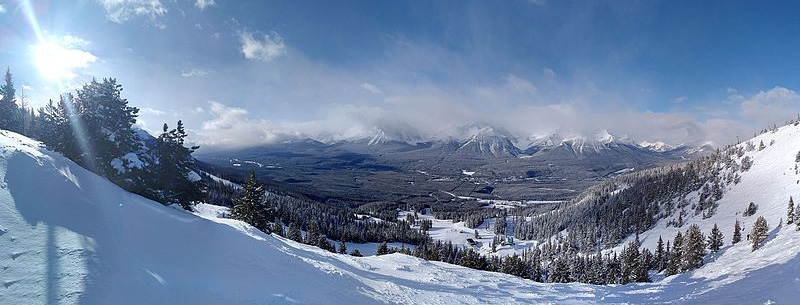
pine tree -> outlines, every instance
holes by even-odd
[[[736,244],[741,241],[741,227],[740,223],[737,218],[735,223],[734,232],[732,238],[732,244]]]
[[[338,253],[342,254],[346,254],[347,252],[347,248],[345,242],[342,240],[340,240],[339,243]]]
[[[682,232],[678,232],[675,237],[672,244],[672,252],[670,255],[670,259],[667,266],[666,270],[668,275],[673,275],[682,272],[683,244],[683,237],[681,233]]]
[[[766,146],[765,145],[763,141],[764,140],[762,140],[759,145],[758,150],[760,151],[764,149],[765,149]]]
[[[14,86],[13,79],[10,69],[7,68],[4,79],[5,83],[0,86],[0,94],[2,97],[0,100],[0,129],[4,129],[20,133],[22,130],[22,112],[16,102],[16,90]]]
[[[175,129],[170,130],[167,124],[163,124],[163,132],[157,139],[155,146],[152,150],[152,161],[150,166],[152,178],[149,191],[155,191],[154,197],[164,204],[179,203],[185,210],[191,210],[191,205],[203,198],[203,193],[198,182],[190,180],[191,168],[195,162],[191,155],[198,147],[184,147],[184,140],[187,135],[180,119]]]
[[[705,239],[701,230],[698,225],[692,224],[687,231],[683,246],[683,271],[697,269],[703,265],[703,258],[706,254],[705,249],[706,248]]]
[[[379,255],[384,255],[389,253],[388,245],[386,241],[384,241],[378,245],[376,254]]]
[[[357,257],[361,257],[363,256],[359,250],[358,249],[354,249],[350,254],[352,256]]]
[[[718,227],[716,223],[715,223],[708,238],[708,247],[711,252],[714,253],[718,252],[724,243],[724,235]]]
[[[666,259],[664,244],[664,243],[661,236],[659,236],[659,238],[656,249],[655,253],[656,269],[657,271],[661,271],[665,269],[666,267],[665,259]]]
[[[762,242],[767,239],[769,228],[767,222],[763,216],[759,216],[759,218],[755,222],[751,231],[749,235],[750,240],[752,244],[752,251],[757,250]]]
[[[296,242],[303,242],[303,237],[298,225],[296,223],[292,222],[289,227],[289,229],[287,233],[287,237],[292,240]]]
[[[267,208],[263,205],[264,195],[263,187],[256,182],[255,173],[251,172],[244,184],[243,184],[239,198],[235,201],[231,211],[232,218],[238,220],[243,221],[262,231],[267,232]]]
[[[278,219],[276,219],[274,223],[272,228],[272,232],[280,236],[285,236],[285,233],[282,225],[280,220]]]
[[[787,212],[787,224],[791,224],[794,223],[796,216],[795,211],[795,207],[792,196],[790,196]]]
[[[306,244],[313,245],[317,245],[320,237],[319,227],[315,221],[311,221],[308,225],[305,239],[304,243]]]

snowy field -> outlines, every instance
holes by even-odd
[[[0,265],[0,304],[505,304],[797,304],[800,297],[800,235],[788,226],[773,231],[762,249],[751,253],[745,244],[726,248],[706,266],[690,273],[669,277],[658,282],[620,286],[595,286],[583,284],[541,284],[504,274],[478,271],[398,254],[358,258],[331,253],[259,232],[241,222],[213,217],[219,211],[212,207],[203,207],[203,217],[159,204],[126,192],[58,155],[39,148],[38,143],[12,133],[0,132]],[[761,207],[767,213],[772,209],[765,203]],[[780,206],[785,208],[785,199],[780,197]]]

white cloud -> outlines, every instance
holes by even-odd
[[[549,79],[554,79],[558,76],[556,72],[550,68],[546,67],[545,66],[542,71],[546,78],[547,77]]]
[[[741,104],[741,112],[742,116],[758,124],[763,125],[759,127],[775,124],[782,124],[787,120],[795,118],[800,110],[800,94],[792,90],[782,87],[775,87],[767,91],[761,91],[751,97],[744,100]]]
[[[363,89],[372,93],[378,94],[382,94],[383,92],[381,89],[374,85],[370,83],[366,82],[363,82],[361,86]]]
[[[157,23],[157,18],[166,14],[168,10],[166,8],[159,0],[98,0],[102,5],[106,13],[106,18],[113,22],[120,23],[125,22],[134,17],[141,16],[149,18],[151,21],[156,22],[156,26],[163,29],[163,24]]]
[[[146,113],[158,116],[164,115],[166,114],[164,111],[156,109],[149,107],[145,107],[143,110],[144,113]]]
[[[215,0],[196,0],[195,5],[198,9],[203,10],[208,7],[216,5]]]
[[[536,94],[537,90],[536,86],[528,80],[517,76],[513,74],[508,74],[505,79],[508,85],[512,91],[520,93]]]
[[[247,59],[261,61],[270,61],[285,54],[287,48],[281,36],[276,32],[270,32],[270,34],[263,34],[257,36],[263,36],[263,40],[258,37],[254,37],[254,34],[248,31],[240,32],[241,51]]]
[[[1,4],[0,5],[0,14],[5,13],[6,11],[5,7]]]
[[[194,134],[194,139],[199,145],[207,146],[242,147],[274,142],[284,136],[280,132],[280,127],[264,119],[251,119],[247,117],[248,111],[244,109],[236,107],[231,107],[215,101],[209,101],[210,108],[209,111],[215,118],[202,122],[201,129]]]
[[[688,97],[686,96],[680,96],[673,99],[674,104],[675,103],[679,103],[678,104],[686,102],[688,99]]]
[[[194,68],[189,71],[182,71],[181,74],[182,77],[201,77],[205,76],[209,74],[209,72],[201,69],[199,69]]]

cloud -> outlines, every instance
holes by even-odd
[[[144,107],[146,108],[143,108],[143,112],[146,113],[158,116],[164,115],[166,114],[164,111],[148,107]]]
[[[537,90],[536,86],[528,80],[517,76],[513,74],[508,74],[505,79],[508,85],[512,91],[521,93],[536,94]]]
[[[763,126],[775,124],[781,124],[785,121],[796,117],[800,111],[800,94],[790,89],[782,87],[775,87],[766,91],[761,91],[754,95],[743,100],[741,104],[741,113],[743,117]]]
[[[198,9],[203,10],[208,7],[216,5],[215,0],[196,0],[195,5]]]
[[[542,6],[546,5],[547,0],[526,0],[530,3],[535,5]]]
[[[545,66],[542,71],[546,78],[547,77],[549,79],[554,79],[558,76],[556,72],[550,68],[546,67]]]
[[[0,5],[0,14],[1,14],[6,12],[6,8],[1,4]]]
[[[382,94],[383,92],[383,91],[374,85],[370,83],[366,82],[363,82],[361,86],[363,89],[372,93],[378,94]]]
[[[102,5],[105,10],[107,19],[116,23],[123,23],[135,17],[141,16],[149,18],[151,21],[156,22],[156,26],[163,28],[163,24],[157,23],[157,18],[166,14],[168,10],[166,8],[159,0],[98,0]]]
[[[181,74],[182,77],[201,77],[205,76],[209,74],[209,72],[204,70],[194,68],[189,71],[182,71]]]
[[[680,96],[673,99],[674,104],[675,103],[679,103],[678,104],[686,102],[688,99],[688,97],[686,96]]]
[[[209,112],[215,117],[202,123],[200,131],[195,132],[194,139],[197,143],[204,146],[233,148],[258,145],[266,143],[272,143],[283,137],[280,127],[264,119],[252,119],[247,117],[248,111],[244,109],[236,107],[231,107],[215,101],[209,101]]]
[[[285,54],[287,48],[282,38],[278,33],[273,31],[268,34],[256,35],[261,36],[264,38],[254,37],[254,34],[248,31],[240,32],[241,51],[247,59],[259,61],[264,61],[268,62]]]

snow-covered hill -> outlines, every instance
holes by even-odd
[[[654,304],[658,303],[703,304],[793,304],[800,296],[800,260],[797,256],[800,234],[788,227],[774,231],[763,249],[751,254],[743,245],[726,249],[715,261],[693,273],[671,277],[656,283],[621,286],[594,286],[582,284],[541,284],[503,274],[478,271],[397,254],[359,258],[330,253],[259,232],[238,221],[216,218],[213,209],[203,208],[204,214],[192,214],[156,203],[125,191],[56,154],[41,148],[38,142],[2,130],[0,139],[0,304],[501,304]],[[765,187],[775,181],[788,186],[788,179],[769,179],[760,184]],[[748,179],[757,179],[757,165]],[[772,213],[772,208],[763,204],[763,212]],[[774,167],[783,171],[785,166],[780,163]]]

